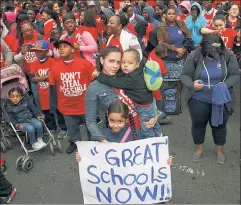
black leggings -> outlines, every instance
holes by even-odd
[[[203,144],[205,139],[206,128],[208,121],[209,123],[211,128],[214,141],[216,145],[222,146],[225,144],[226,140],[227,129],[226,125],[228,120],[229,114],[227,109],[225,105],[224,107],[223,114],[223,124],[218,126],[219,127],[212,127],[211,122],[212,104],[203,102],[193,98],[189,100],[188,105],[191,117],[192,123],[192,130],[191,128],[194,144],[199,145]]]

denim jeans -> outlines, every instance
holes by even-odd
[[[153,98],[153,101],[151,105],[147,106],[143,105],[139,105],[135,104],[135,108],[138,114],[140,119],[141,129],[141,134],[143,138],[159,137],[162,135],[162,131],[159,123],[157,122],[153,128],[147,128],[144,123],[145,122],[147,122],[152,118],[158,115],[159,114],[158,111],[156,104],[156,102]]]
[[[43,126],[41,121],[35,118],[32,118],[30,122],[28,123],[23,123],[24,127],[24,131],[25,130],[27,131],[30,144],[34,144],[37,140],[35,139],[40,138],[44,137],[43,136]]]

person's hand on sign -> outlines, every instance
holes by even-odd
[[[106,140],[102,140],[99,142],[104,143],[108,143],[110,142]]]
[[[172,164],[173,157],[171,156],[170,155],[167,162],[170,167]]]
[[[76,160],[78,163],[82,160],[81,159],[79,152],[76,152]]]

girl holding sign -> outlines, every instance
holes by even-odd
[[[106,136],[106,141],[109,142],[123,143],[135,140],[137,139],[138,130],[136,129],[134,121],[132,114],[130,114],[128,106],[124,103],[117,100],[109,106],[107,113],[107,121],[106,126],[103,130],[104,136]],[[76,152],[76,161],[79,162],[81,158],[79,152]],[[167,163],[171,166],[172,162],[172,156],[169,156]],[[128,123],[129,120],[129,125]]]

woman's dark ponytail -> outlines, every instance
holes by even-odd
[[[134,140],[137,140],[138,137],[135,124],[133,115],[130,113],[129,114],[130,128],[131,128],[132,134],[134,138]]]

